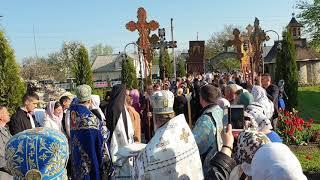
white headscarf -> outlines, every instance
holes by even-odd
[[[251,166],[252,168],[252,180],[261,180],[265,179],[272,180],[306,180],[307,178],[303,173],[302,168],[299,161],[296,157],[287,146],[281,143],[269,143],[262,146],[255,154],[252,160]]]
[[[226,99],[221,97],[221,99],[220,97],[217,101],[217,103],[220,107],[221,108],[223,109],[227,107],[230,107],[230,102]]]
[[[92,103],[92,109],[97,109],[99,113],[100,114],[102,119],[100,120],[104,121],[106,120],[105,116],[100,107],[100,96],[98,95],[91,95]]]
[[[262,131],[272,129],[272,125],[270,120],[266,115],[264,112],[263,104],[262,106],[260,103],[254,102],[253,103],[247,106],[247,110],[246,112],[253,116],[258,126],[257,130],[260,131]]]
[[[54,113],[54,108],[56,101],[50,101],[46,109],[46,112],[48,116],[60,126],[61,126],[61,122],[63,118],[63,111],[61,111],[61,112],[57,117]]]
[[[273,102],[268,99],[267,94],[265,89],[260,86],[253,86],[252,91],[253,92],[251,92],[254,98],[254,102],[257,102],[261,104],[263,108],[264,114],[265,114],[267,118],[271,119],[273,115],[274,110],[274,106]]]

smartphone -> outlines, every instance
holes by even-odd
[[[243,130],[244,130],[244,124],[245,126],[244,117],[244,106],[242,105],[231,105],[228,109],[228,124],[230,124],[232,125],[232,129],[236,131]]]

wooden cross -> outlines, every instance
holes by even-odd
[[[239,59],[241,59],[243,55],[241,50],[242,42],[240,37],[240,33],[239,29],[235,28],[233,31],[234,39],[232,40],[227,41],[226,44],[227,48],[229,46],[234,46],[238,54]]]
[[[182,134],[180,136],[180,140],[182,140],[186,143],[188,143],[189,132],[188,134],[185,130],[185,128],[182,128]]]
[[[254,30],[252,35],[251,36],[251,43],[253,47],[253,54],[254,52],[253,61],[253,67],[252,69],[253,73],[258,74],[260,74],[262,71],[262,43],[267,40],[267,36],[266,34],[261,28],[259,24],[259,19],[257,18],[255,18],[254,26]]]
[[[160,70],[160,77],[163,81],[166,77],[166,74],[167,70],[166,65],[164,61],[164,54],[166,49],[169,48],[177,48],[176,41],[165,41],[165,29],[163,28],[161,29],[159,29],[158,34],[160,42],[153,43],[153,49],[159,49],[160,51]]]
[[[152,50],[149,36],[150,32],[155,30],[160,27],[158,22],[153,20],[149,22],[147,22],[147,15],[146,11],[143,7],[139,7],[137,13],[138,22],[131,21],[126,24],[126,28],[130,31],[134,32],[133,31],[137,30],[139,33],[139,37],[138,42],[139,48],[141,48],[143,52],[144,57],[146,66],[149,70],[150,76],[151,79],[152,73]]]

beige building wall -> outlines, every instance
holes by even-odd
[[[299,62],[298,65],[299,65],[298,70],[299,80],[299,84],[304,85],[304,84],[308,84],[308,75],[307,70],[308,72],[307,67],[307,63],[305,62]]]
[[[312,67],[313,74],[312,72],[313,76],[313,80],[314,84],[320,84],[320,61],[313,61],[312,64],[313,69]]]
[[[97,73],[93,73],[93,77],[95,81],[103,81],[117,79],[121,78],[121,71],[118,71],[114,72],[109,72]]]

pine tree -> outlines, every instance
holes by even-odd
[[[138,82],[136,72],[136,68],[135,68],[133,63],[133,59],[129,57],[127,57],[122,60],[121,78],[122,84],[125,84],[127,88],[134,88],[134,89],[138,88]]]
[[[88,55],[88,52],[84,45],[81,45],[79,50],[77,54],[75,59],[77,60],[73,63],[75,63],[73,66],[73,72],[76,84],[79,85],[86,84],[92,87],[93,86],[92,73],[91,66]]]
[[[168,49],[166,49],[164,55],[163,60],[164,58],[165,66],[165,74],[166,78],[172,78],[173,76],[173,71],[174,71],[173,67],[172,56],[171,58],[168,52]]]
[[[294,43],[291,34],[287,32],[284,32],[282,43],[282,47],[280,51],[278,52],[276,60],[276,82],[277,82],[282,79],[285,81],[285,89],[289,99],[287,103],[286,104],[287,110],[291,110],[297,106],[298,102],[297,103],[298,87],[298,74],[296,60],[296,52]]]
[[[0,102],[4,104],[8,107],[10,113],[12,113],[21,105],[22,97],[25,91],[25,85],[20,76],[19,75],[19,67],[15,61],[14,51],[13,50],[10,46],[8,41],[5,37],[4,31],[0,31]]]
[[[177,77],[181,77],[186,76],[185,63],[183,60],[184,59],[180,59],[178,62],[177,69]]]

